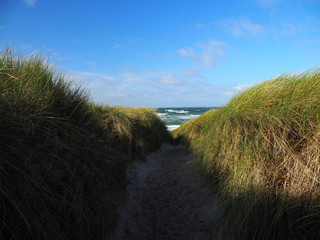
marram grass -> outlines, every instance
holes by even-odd
[[[134,159],[138,159],[161,145],[162,142],[169,141],[170,137],[163,122],[149,109],[130,109],[101,106],[89,102],[87,94],[81,89],[70,85],[65,76],[59,73],[41,56],[20,57],[11,50],[5,50],[0,57],[0,219],[0,239],[109,239],[117,223],[117,208],[123,199],[123,190],[126,184],[125,171],[127,166]],[[145,125],[143,118],[149,119]],[[137,128],[142,131],[137,134]]]
[[[301,74],[281,76],[262,83],[234,97],[226,106],[184,124],[173,133],[175,137],[188,143],[196,158],[196,163],[210,183],[214,183],[221,199],[222,206],[219,217],[215,224],[225,239],[320,239],[320,233],[320,94],[320,74],[318,70],[313,70]]]
[[[144,107],[132,108],[128,108],[118,107],[117,110],[122,113],[126,115],[132,124],[132,134],[133,140],[132,145],[133,156],[140,158],[144,158],[145,155],[155,150],[163,141],[163,136],[158,133],[167,132],[166,127],[163,123],[159,118],[154,109]]]

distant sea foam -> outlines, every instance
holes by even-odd
[[[198,117],[207,111],[211,109],[214,109],[216,107],[188,107],[184,108],[160,108],[156,109],[159,116],[165,123],[169,131],[171,131],[177,128],[184,122]]]

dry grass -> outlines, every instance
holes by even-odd
[[[232,99],[229,104],[208,115],[186,124],[190,130],[176,129],[175,135],[186,140],[197,157],[196,163],[210,182],[215,182],[224,207],[221,211],[221,217],[217,220],[217,224],[222,230],[226,239],[234,237],[238,239],[318,239],[320,235],[320,133],[319,129],[320,97],[320,73],[315,70],[296,75],[285,75],[260,84],[240,94]],[[200,126],[200,131],[193,131]]]

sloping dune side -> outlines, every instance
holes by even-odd
[[[0,57],[0,205],[0,239],[73,239],[108,239],[117,225],[117,207],[123,200],[126,178],[125,174],[128,164],[143,157],[160,146],[164,142],[170,141],[170,136],[164,124],[152,109],[144,108],[128,109],[117,107],[100,106],[90,102],[87,94],[81,89],[70,85],[65,76],[55,71],[52,66],[41,56],[20,57],[11,50],[6,50]]]
[[[233,237],[237,239],[319,239],[320,235],[320,130],[320,122],[319,118],[320,110],[320,74],[317,69],[300,74],[292,75],[284,75],[262,83],[234,97],[225,107],[207,113],[197,119],[186,123],[172,133],[178,140],[188,144],[196,158],[195,162],[206,178],[217,190],[223,204],[215,224],[224,234],[224,240]]]

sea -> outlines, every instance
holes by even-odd
[[[161,119],[165,122],[166,125],[168,130],[171,131],[177,128],[184,122],[198,117],[204,113],[211,109],[215,109],[218,107],[188,107],[182,108],[178,107],[180,108],[158,108],[156,109],[157,113]]]

